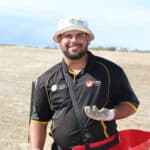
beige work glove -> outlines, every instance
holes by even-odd
[[[95,105],[91,106],[85,106],[84,109],[85,112],[88,117],[95,120],[102,121],[110,121],[114,119],[115,115],[115,113],[113,109],[111,109],[103,108],[99,110]]]

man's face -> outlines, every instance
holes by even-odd
[[[76,60],[79,59],[86,54],[88,48],[89,42],[90,44],[90,39],[89,35],[86,34],[86,33],[79,31],[74,30],[66,32],[59,37],[60,38],[58,44],[59,42],[59,45],[63,52],[66,57],[72,60]]]

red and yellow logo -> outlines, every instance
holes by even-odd
[[[86,81],[85,83],[87,87],[91,87],[94,86],[99,87],[101,85],[101,81],[97,81],[87,80]]]

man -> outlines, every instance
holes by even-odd
[[[52,119],[52,125],[51,129],[54,140],[60,150],[85,150],[89,149],[98,150],[108,150],[115,146],[118,142],[117,126],[115,120],[124,118],[129,116],[136,112],[139,102],[136,97],[122,68],[110,61],[100,57],[95,56],[90,52],[88,50],[88,46],[94,38],[92,31],[88,28],[88,24],[84,19],[77,17],[66,17],[59,22],[57,31],[53,37],[60,47],[64,55],[63,61],[54,66],[40,76],[38,79],[35,92],[34,106],[31,118],[30,131],[30,144],[31,150],[40,149],[38,150],[43,150],[46,134],[47,123]],[[78,108],[76,110],[72,100],[71,101],[73,94]],[[67,83],[66,76],[67,76],[71,85],[72,93],[70,96],[70,88]],[[84,135],[83,130],[86,131]],[[80,116],[76,114],[80,114]]]

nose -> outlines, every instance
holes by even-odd
[[[72,42],[77,41],[77,37],[76,36],[72,36],[71,41]]]

